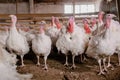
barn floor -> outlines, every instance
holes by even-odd
[[[65,56],[61,54],[55,53],[51,53],[51,54],[48,58],[47,64],[48,62],[48,69],[49,67],[48,71],[46,71],[42,69],[43,67],[43,59],[41,56],[40,63],[41,61],[41,66],[37,66],[35,65],[36,61],[36,58],[34,54],[32,53],[31,53],[25,56],[24,64],[25,62],[26,66],[22,67],[18,67],[17,69],[19,73],[32,73],[33,75],[33,76],[32,80],[120,80],[120,67],[115,65],[117,64],[115,63],[118,63],[117,56],[117,55],[112,56],[111,61],[111,62],[114,66],[114,70],[109,69],[109,72],[105,75],[97,75],[98,71],[99,71],[99,67],[97,61],[93,59],[87,59],[89,60],[82,62],[84,63],[80,63],[80,61],[79,57],[76,57],[75,61],[77,68],[75,69],[74,70],[69,67],[66,67],[63,65],[65,61]],[[70,61],[69,59],[70,64],[71,66],[71,56],[69,56]],[[34,57],[31,57],[32,56]]]

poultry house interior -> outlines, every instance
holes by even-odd
[[[120,0],[0,0],[0,72],[1,70],[0,76],[0,80],[120,80],[120,40],[119,36],[120,32]]]

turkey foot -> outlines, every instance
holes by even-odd
[[[40,66],[40,63],[35,64],[38,66]]]
[[[24,62],[21,66],[20,64],[20,67],[24,67],[25,66]]]
[[[100,75],[105,75],[105,72],[101,71],[97,74]]]
[[[65,63],[64,66],[68,67],[68,63]]]
[[[76,67],[77,66],[73,64],[71,67],[71,69],[75,69]]]
[[[46,65],[43,69],[47,71],[48,71],[48,67]]]
[[[107,68],[111,68],[111,70],[114,70],[113,64],[112,66],[110,63],[108,63]]]

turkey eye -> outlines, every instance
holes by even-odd
[[[72,37],[69,38],[72,39]]]
[[[89,37],[89,40],[91,40],[91,37]]]

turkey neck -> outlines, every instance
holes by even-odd
[[[42,26],[40,26],[39,34],[44,34],[44,30]]]
[[[16,22],[12,22],[10,30],[10,32],[13,32],[18,33],[17,29],[16,28]]]

